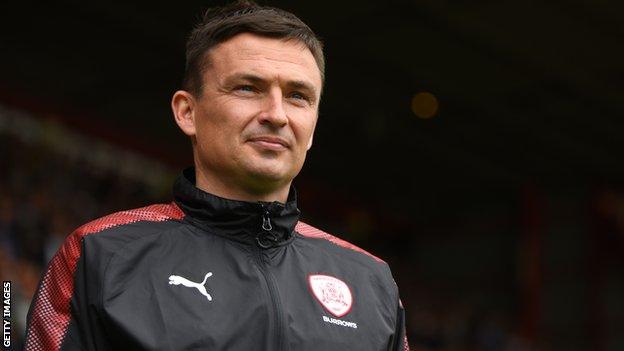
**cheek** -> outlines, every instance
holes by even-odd
[[[292,121],[292,128],[295,135],[297,139],[299,145],[303,148],[307,150],[308,145],[311,138],[314,132],[316,124],[316,114],[306,114]]]
[[[212,128],[215,130],[214,134],[222,138],[226,138],[224,134],[228,134],[227,138],[239,137],[253,120],[259,109],[256,102],[248,101],[234,99],[223,101],[219,104],[219,108],[215,110],[211,116],[213,116],[210,123]]]
[[[228,106],[232,104],[224,104],[217,108],[207,109],[203,111],[202,117],[198,123],[198,134],[201,133],[207,143],[217,144],[217,141],[228,143],[232,142],[232,138],[240,133],[241,127],[241,118],[238,117],[242,115],[240,109],[235,106]]]

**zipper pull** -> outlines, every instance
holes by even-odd
[[[271,224],[270,217],[270,212],[267,210],[264,211],[263,218],[262,229],[266,231],[270,231],[273,229]]]
[[[263,206],[262,221],[262,228],[263,232],[260,232],[256,237],[256,241],[259,247],[266,249],[271,248],[278,241],[274,233],[271,233],[272,227],[270,216],[270,212],[267,208]]]

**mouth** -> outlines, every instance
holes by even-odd
[[[284,139],[278,137],[272,136],[257,136],[249,139],[248,142],[261,148],[266,149],[278,151],[283,150],[290,148],[290,144]]]

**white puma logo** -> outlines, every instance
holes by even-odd
[[[171,275],[169,278],[169,285],[178,285],[182,284],[183,286],[196,288],[198,291],[208,299],[208,301],[212,301],[212,297],[207,291],[204,285],[209,277],[212,276],[212,272],[209,272],[205,275],[204,279],[201,283],[197,283],[189,280],[181,276],[175,275]]]

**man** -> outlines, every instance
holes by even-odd
[[[407,350],[403,309],[387,264],[359,248],[301,222],[292,181],[300,170],[313,138],[323,82],[324,63],[321,43],[307,26],[291,13],[246,2],[240,2],[210,11],[192,33],[187,44],[187,65],[184,88],[173,95],[172,107],[177,125],[192,141],[195,167],[185,170],[174,185],[175,202],[116,213],[84,225],[68,237],[45,273],[29,314],[26,350],[187,350]]]

